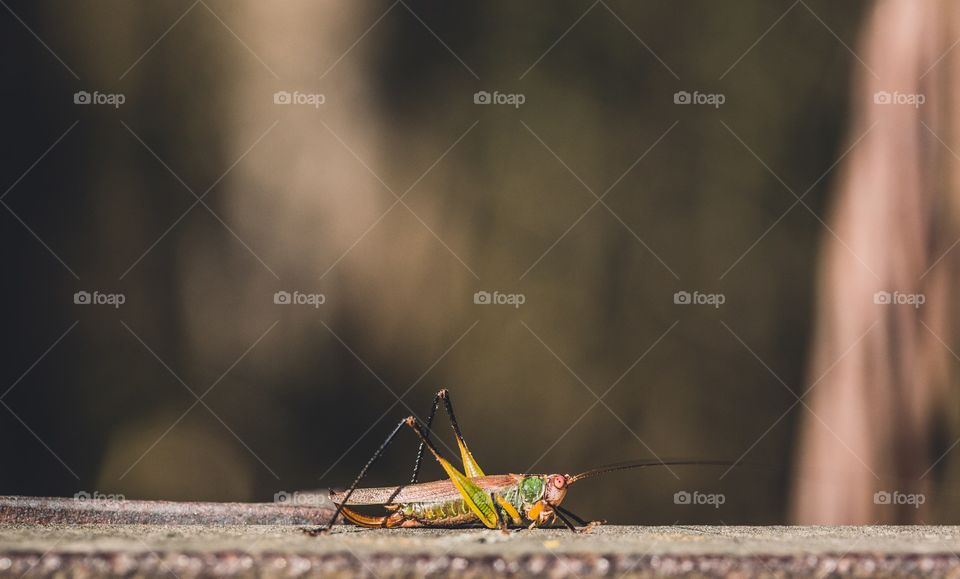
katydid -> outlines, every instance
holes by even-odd
[[[305,531],[312,535],[326,533],[340,516],[353,524],[369,528],[460,527],[481,525],[490,528],[526,527],[531,528],[549,526],[558,520],[572,531],[587,531],[605,521],[587,521],[561,506],[569,487],[579,480],[614,471],[655,466],[680,465],[730,465],[730,462],[703,460],[649,460],[631,461],[592,469],[575,475],[563,474],[521,474],[485,475],[464,441],[447,389],[436,393],[433,406],[425,425],[412,415],[401,420],[366,464],[347,490],[330,490],[330,498],[337,508],[327,525]],[[420,439],[412,477],[409,484],[394,487],[360,488],[360,484],[372,466],[404,427],[412,429]],[[450,420],[463,464],[462,472],[441,456],[435,445],[430,440],[430,428],[441,400]],[[425,447],[434,456],[448,476],[447,480],[422,483],[417,482]],[[348,505],[381,505],[392,513],[384,516],[367,516],[352,510]]]

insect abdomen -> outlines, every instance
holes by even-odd
[[[462,499],[454,499],[454,500],[432,503],[409,503],[402,506],[401,511],[406,515],[424,521],[435,522],[471,514],[470,509]]]
[[[401,505],[399,509],[402,514],[425,525],[446,526],[460,525],[477,522],[477,517],[462,498],[457,498],[446,501],[405,503]],[[495,493],[520,510],[522,505],[517,487],[511,487],[503,491]]]

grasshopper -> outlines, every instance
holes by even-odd
[[[353,524],[368,528],[461,527],[482,525],[490,529],[514,527],[530,528],[551,526],[558,520],[573,532],[586,532],[606,521],[587,521],[561,506],[570,486],[580,480],[614,471],[653,466],[680,465],[729,465],[722,461],[661,460],[632,461],[596,468],[575,475],[563,474],[520,474],[486,475],[469,450],[455,416],[449,392],[444,389],[436,394],[433,406],[425,425],[414,416],[409,416],[398,423],[346,490],[330,490],[330,498],[337,508],[328,524],[304,531],[315,536],[328,532],[340,516]],[[420,440],[419,446],[410,483],[396,487],[360,488],[360,484],[369,470],[404,427],[412,429]],[[441,401],[449,418],[461,456],[463,471],[459,470],[441,455],[430,439],[430,428]],[[447,473],[448,480],[421,483],[417,482],[425,448],[429,451]],[[348,507],[354,505],[381,505],[391,513],[383,516],[366,516]]]

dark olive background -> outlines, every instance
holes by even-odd
[[[394,424],[410,411],[394,397],[416,383],[402,401],[423,417],[437,388],[449,387],[470,445],[486,472],[571,471],[638,456],[738,459],[795,400],[735,335],[795,391],[804,385],[818,248],[826,231],[814,216],[798,206],[725,274],[795,200],[778,178],[800,195],[842,154],[850,79],[860,65],[843,43],[856,48],[865,2],[714,1],[502,2],[310,3],[254,8],[248,3],[207,0],[206,4],[9,2],[0,12],[2,134],[0,138],[0,233],[3,250],[1,393],[14,384],[0,407],[0,494],[72,495],[82,489],[142,498],[272,501],[274,492],[348,483]],[[768,523],[784,521],[799,406],[752,448],[745,466],[719,481],[723,468],[689,468],[617,474],[575,486],[568,505],[584,516],[639,523]],[[372,485],[408,478],[415,445],[405,433],[371,476]],[[280,121],[204,199],[216,215],[197,205],[126,276],[126,271],[195,201],[177,177],[200,195],[275,121]],[[476,125],[404,199],[367,236],[323,275],[395,200],[363,164],[400,195],[476,121]],[[520,277],[593,202],[601,194],[676,121],[676,126],[603,199],[536,266]],[[128,302],[118,309],[74,305],[71,294],[81,289],[125,293]],[[270,328],[204,399],[216,416],[199,404],[146,453],[196,400],[133,334],[198,394],[213,383]],[[273,305],[272,293],[281,289],[325,293],[320,309]],[[325,93],[327,102],[318,109],[272,105],[277,90]],[[726,493],[720,509],[673,505],[677,490]],[[723,292],[727,301],[719,308],[674,305],[675,291]],[[125,93],[120,109],[72,104],[75,90]],[[521,308],[473,305],[475,290],[524,293]],[[478,89],[526,95],[521,108],[473,105]],[[678,90],[725,94],[721,108],[674,105]],[[827,218],[832,174],[805,197],[813,212]],[[583,414],[607,388],[662,336],[604,400]],[[77,120],[77,125],[18,183],[20,176]],[[130,132],[142,138],[178,177],[170,173]],[[275,21],[257,15],[266,10],[286,13]],[[32,366],[75,321],[76,327]],[[431,462],[426,478],[441,475]]]

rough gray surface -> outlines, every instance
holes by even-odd
[[[309,493],[297,493],[297,500],[278,503],[234,503],[190,502],[90,499],[47,497],[0,496],[0,524],[206,524],[211,525],[238,524],[274,524],[278,525],[319,524],[328,521],[335,511],[327,499],[326,493]]]
[[[960,527],[601,527],[584,536],[561,530],[516,531],[507,535],[490,530],[366,530],[341,526],[328,536],[310,537],[301,533],[298,526],[239,525],[32,525],[0,524],[0,576],[105,575],[194,577],[216,575],[288,577],[293,576],[485,576],[495,574],[565,576],[725,576],[823,576],[832,575],[943,576],[960,577]]]

